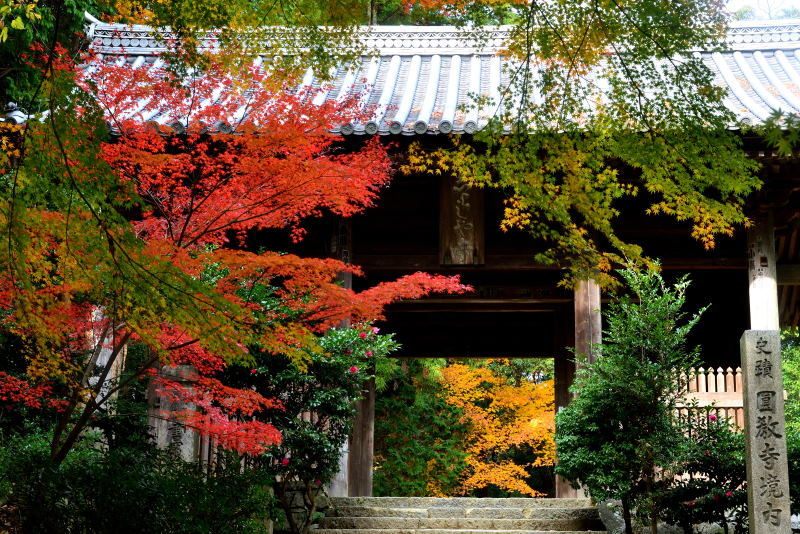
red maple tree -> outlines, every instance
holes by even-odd
[[[310,89],[290,90],[285,76],[257,65],[245,72],[233,72],[216,63],[200,75],[180,77],[161,67],[141,68],[122,62],[91,59],[76,71],[77,84],[90,98],[77,115],[97,113],[88,101],[96,102],[115,135],[100,145],[99,164],[70,154],[81,151],[80,136],[51,122],[66,179],[87,203],[69,207],[69,214],[40,205],[28,212],[26,253],[45,264],[35,286],[21,288],[11,280],[2,281],[2,298],[9,311],[6,326],[47,349],[31,356],[27,374],[29,392],[11,375],[0,376],[0,399],[23,400],[32,406],[48,395],[59,400],[59,421],[53,437],[53,459],[62,460],[97,411],[104,410],[126,381],[149,375],[162,396],[197,407],[183,415],[185,424],[242,453],[258,453],[281,439],[277,429],[256,417],[260,409],[275,407],[277,400],[264,398],[251,390],[227,386],[219,377],[224,367],[249,361],[248,346],[292,357],[300,366],[307,352],[317,350],[316,335],[348,318],[361,323],[379,318],[385,305],[400,298],[416,298],[432,292],[466,292],[457,278],[416,274],[357,293],[336,283],[340,272],[360,273],[355,267],[333,259],[304,258],[270,251],[257,253],[236,247],[242,237],[257,229],[287,229],[300,240],[303,220],[328,213],[347,218],[373,203],[390,177],[390,161],[376,138],[347,148],[330,129],[361,114],[356,97],[316,103]],[[147,346],[152,357],[126,379],[119,378],[126,346],[134,340]],[[113,227],[87,199],[86,190],[113,198],[127,225]],[[90,221],[98,236],[93,246],[82,246],[64,229],[73,221]],[[192,370],[190,387],[157,371],[163,365],[188,365]],[[113,179],[100,180],[102,167]]]

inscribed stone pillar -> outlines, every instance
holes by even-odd
[[[782,375],[781,371],[780,334],[778,330],[748,330],[743,334],[740,343],[744,384],[743,388],[745,425],[749,526],[749,534],[774,534],[790,532],[790,511],[789,488]]]
[[[193,403],[185,403],[179,400],[170,400],[168,396],[159,394],[157,391],[153,390],[154,399],[151,403],[149,412],[150,426],[157,447],[163,449],[170,447],[174,448],[184,460],[191,462],[199,459],[200,453],[200,436],[198,432],[186,426],[183,422],[185,412],[197,410]],[[179,365],[174,367],[168,366],[161,366],[160,375],[179,384],[188,390],[192,389],[191,377],[194,373],[193,367],[189,365]]]

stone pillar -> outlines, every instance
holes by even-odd
[[[153,389],[154,397],[150,403],[149,418],[149,424],[157,447],[163,449],[171,447],[175,449],[184,460],[190,462],[197,461],[200,457],[201,441],[199,432],[185,426],[183,419],[186,411],[196,411],[196,406],[191,403],[170,400]],[[174,367],[170,366],[160,366],[160,375],[179,384],[190,391],[192,387],[191,378],[194,374],[194,368],[189,365],[179,365]]]
[[[776,330],[748,330],[743,334],[740,343],[744,382],[743,392],[745,425],[749,526],[749,534],[769,534],[788,533],[790,529],[790,508],[787,454],[785,434],[785,421],[780,348],[780,332]]]
[[[748,492],[749,528],[750,534],[774,534],[790,532],[789,494],[785,434],[785,422],[781,360],[779,312],[777,286],[775,242],[772,214],[756,218],[748,233],[748,275],[751,330],[746,331],[740,340],[745,425]]]

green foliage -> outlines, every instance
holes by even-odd
[[[800,333],[795,328],[794,330],[784,331],[782,337],[782,364],[784,387],[787,393],[785,404],[786,427],[795,431],[800,431]]]
[[[378,496],[416,496],[451,495],[459,485],[466,465],[465,437],[468,429],[462,421],[460,411],[446,403],[437,381],[439,377],[439,368],[445,364],[445,360],[417,359],[405,359],[376,402],[375,431],[375,452],[374,493]]]
[[[664,521],[682,527],[687,534],[692,534],[694,525],[705,523],[724,524],[727,531],[730,516],[734,518],[735,531],[741,533],[747,522],[747,503],[744,436],[727,421],[698,415],[683,426],[686,437],[682,449],[682,478],[674,480],[664,489],[662,517]]]
[[[787,453],[789,473],[789,485],[791,501],[791,514],[800,514],[800,430],[788,428],[786,437],[787,445]]]
[[[569,268],[567,282],[591,276],[605,286],[616,283],[608,274],[613,264],[653,266],[640,245],[619,235],[616,230],[624,197],[641,197],[651,215],[667,215],[691,225],[691,235],[708,248],[714,247],[718,235],[731,235],[735,227],[745,223],[744,200],[761,185],[755,173],[759,165],[745,156],[739,134],[729,130],[737,119],[724,105],[725,92],[715,85],[712,71],[690,50],[713,48],[724,36],[726,15],[720,2],[712,0],[657,3],[606,1],[589,2],[535,2],[519,5],[509,41],[509,54],[521,63],[507,72],[514,84],[491,103],[485,97],[477,102],[478,116],[488,117],[488,124],[469,138],[454,138],[451,145],[432,152],[420,144],[413,148],[406,170],[452,173],[468,185],[501,189],[507,197],[502,229],[520,228],[545,242],[536,260]],[[429,0],[435,4],[457,4],[471,20],[475,2]],[[476,2],[491,8],[499,2]]]
[[[680,470],[679,453],[684,439],[680,427],[673,424],[673,409],[686,390],[687,383],[678,379],[697,361],[698,349],[687,348],[686,337],[699,320],[702,310],[690,316],[683,309],[688,281],[685,277],[671,287],[666,285],[658,273],[627,270],[620,272],[631,293],[613,301],[604,314],[606,322],[600,354],[596,361],[580,372],[572,389],[578,396],[556,416],[556,442],[558,453],[556,472],[569,480],[579,482],[598,500],[622,499],[628,529],[631,533],[630,511],[635,507],[652,522],[657,520],[661,508],[656,487]]]
[[[512,358],[505,360],[493,360],[489,362],[487,366],[494,372],[507,379],[511,385],[520,386],[523,381],[541,381],[553,379],[554,375],[554,359],[548,358]]]
[[[283,440],[254,462],[277,476],[276,493],[292,533],[306,533],[316,518],[316,500],[322,489],[338,472],[341,451],[349,436],[355,413],[355,402],[361,398],[370,381],[376,379],[376,371],[386,372],[393,366],[387,355],[399,347],[391,335],[381,335],[366,324],[355,328],[333,329],[321,336],[318,343],[325,352],[310,352],[306,369],[301,369],[287,356],[263,353],[254,354],[258,365],[251,370],[239,369],[239,380],[267,398],[279,400],[281,404],[260,414],[280,431]]]
[[[74,50],[78,49],[84,24],[84,12],[88,11],[100,16],[110,10],[108,4],[102,0],[37,0],[39,1],[3,2],[0,5],[13,3],[20,5],[12,12],[16,18],[21,16],[26,19],[23,28],[13,29],[7,33],[7,40],[0,39],[0,105],[4,106],[9,102],[15,102],[29,112],[41,111],[42,101],[34,101],[34,95],[42,96],[39,86],[42,81],[41,65],[32,60],[31,46],[36,43],[50,48],[55,43],[60,43]],[[0,8],[0,20],[4,17]]]
[[[149,448],[125,447],[105,450],[101,442],[87,437],[59,466],[50,460],[49,437],[47,433],[33,432],[5,439],[0,450],[0,498],[18,519],[21,531],[48,534],[84,533],[91,534],[173,532],[183,534],[220,533],[266,534],[265,521],[271,517],[272,498],[269,492],[271,478],[260,471],[242,469],[238,457],[222,455],[212,469],[185,462],[170,451],[159,451]]]

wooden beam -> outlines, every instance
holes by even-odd
[[[777,285],[792,286],[800,285],[800,264],[777,264]]]
[[[560,270],[557,266],[540,264],[534,261],[532,250],[530,253],[512,254],[486,253],[483,265],[442,265],[437,254],[431,253],[416,253],[355,254],[353,262],[368,271],[386,271],[425,270],[462,272],[481,271],[533,271],[556,272]],[[742,257],[699,257],[662,258],[662,269],[667,270],[746,270],[746,259]],[[363,248],[370,248],[366,243]]]
[[[771,215],[756,219],[747,234],[748,254],[748,267],[749,301],[751,329],[756,330],[779,330],[779,314],[775,244],[773,221]]]

